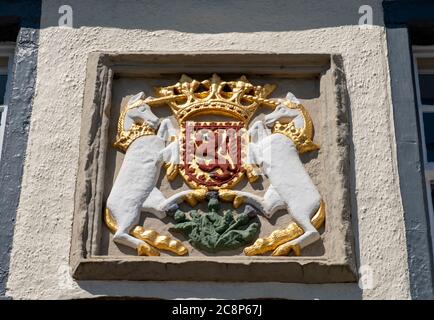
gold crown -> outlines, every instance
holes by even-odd
[[[192,79],[186,75],[182,75],[179,81],[175,85],[155,88],[156,95],[165,101],[171,108],[179,123],[183,122],[195,116],[205,114],[214,114],[233,117],[247,124],[261,103],[271,102],[265,98],[274,91],[276,86],[267,84],[263,86],[255,86],[250,83],[245,76],[235,81],[223,81],[216,73],[211,78],[200,82]]]

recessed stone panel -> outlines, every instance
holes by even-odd
[[[253,53],[153,54],[126,54],[94,53],[89,55],[80,148],[80,168],[76,189],[76,202],[71,260],[75,278],[90,280],[165,280],[270,281],[315,283],[356,281],[353,257],[348,187],[349,181],[349,124],[345,77],[340,56],[332,55],[298,55]],[[185,235],[169,230],[176,222],[170,215],[162,219],[146,211],[142,212],[139,225],[178,240],[188,249],[188,255],[182,256],[161,249],[159,257],[137,256],[137,250],[113,241],[113,235],[106,226],[103,217],[109,195],[126,156],[113,147],[117,132],[118,118],[132,96],[143,90],[147,96],[154,96],[155,88],[169,86],[178,82],[183,73],[200,82],[218,74],[222,81],[234,81],[244,75],[253,86],[277,85],[276,89],[267,98],[272,100],[284,99],[288,91],[295,95],[311,117],[314,129],[313,143],[319,146],[318,150],[300,154],[301,162],[317,189],[325,206],[325,223],[319,228],[320,240],[302,249],[300,256],[271,256],[271,251],[260,255],[246,256],[243,250],[246,245],[233,249],[209,252],[191,244]],[[259,225],[259,231],[251,242],[259,238],[267,238],[273,231],[285,229],[294,220],[289,210],[280,210],[268,219],[261,213],[254,219]],[[174,181],[169,181],[162,168],[156,186],[166,198],[191,189],[179,174]],[[232,189],[249,193],[262,198],[270,185],[269,177],[265,174],[252,184],[245,177]],[[179,122],[168,104],[150,108],[159,119],[169,119],[174,127],[179,131]],[[249,120],[247,126],[264,119],[274,110],[260,105]],[[197,121],[225,121],[224,116],[210,113],[197,117]],[[221,202],[221,211],[234,210],[239,213],[243,212],[246,204],[234,209],[231,203]],[[207,201],[202,201],[195,207],[207,212]],[[180,210],[186,212],[193,209],[186,203],[180,203]]]

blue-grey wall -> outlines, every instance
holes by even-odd
[[[6,283],[9,271],[10,256],[16,213],[20,195],[23,166],[26,150],[29,125],[32,107],[32,101],[35,88],[39,27],[41,11],[41,0],[0,0],[0,41],[16,41],[15,61],[11,83],[11,87],[3,146],[0,167],[0,298],[5,296]]]
[[[433,262],[426,194],[420,143],[419,127],[413,78],[411,45],[415,43],[416,34],[412,31],[415,26],[423,26],[423,31],[429,31],[429,27],[434,21],[434,2],[417,0],[409,1],[397,0],[383,1],[384,13],[384,19],[387,29],[387,37],[388,45],[395,133],[396,138],[398,167],[406,231],[411,297],[415,299],[433,299]],[[432,36],[425,36],[424,42],[431,40],[434,44],[434,32],[431,32]]]

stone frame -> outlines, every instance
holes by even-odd
[[[291,54],[235,52],[167,53],[107,53],[97,52],[89,54],[83,107],[80,144],[80,153],[75,194],[75,205],[70,260],[73,277],[78,280],[141,280],[164,281],[248,281],[255,282],[268,281],[304,283],[356,282],[357,276],[351,227],[350,182],[350,159],[349,100],[347,95],[344,70],[341,56],[324,54]],[[195,73],[254,73],[296,77],[317,76],[324,75],[322,81],[327,81],[327,101],[331,101],[336,108],[333,115],[335,143],[329,146],[338,157],[338,161],[330,161],[329,165],[336,178],[333,182],[337,200],[328,208],[334,213],[327,216],[327,220],[337,227],[330,231],[338,249],[320,257],[276,257],[264,256],[242,257],[120,257],[98,256],[98,240],[101,234],[104,176],[112,85],[114,76],[133,77],[152,74]]]

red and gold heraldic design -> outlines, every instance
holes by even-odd
[[[224,188],[230,188],[237,184],[244,175],[245,171],[243,164],[245,160],[245,141],[246,137],[245,124],[242,122],[200,122],[188,121],[182,123],[181,128],[182,133],[181,142],[181,151],[180,172],[187,184],[193,188],[201,188],[205,187],[209,190],[216,190]]]

